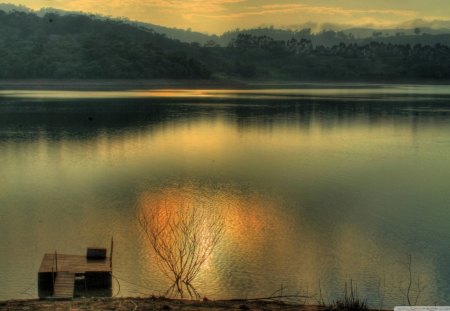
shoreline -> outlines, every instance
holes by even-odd
[[[197,300],[186,300],[162,298],[150,297],[152,298],[131,298],[83,298],[65,301],[32,299],[28,300],[16,300],[0,301],[0,310],[11,310],[23,311],[28,310],[35,311],[58,310],[100,310],[164,310],[168,311],[173,310],[193,310],[208,311],[231,310],[276,310],[321,311],[326,309],[317,305],[312,305],[292,304],[274,300],[206,300],[201,301]]]
[[[186,80],[162,79],[148,80],[114,79],[108,80],[100,79],[78,80],[64,79],[19,79],[15,80],[0,80],[0,90],[7,91],[17,90],[74,91],[129,91],[136,90],[181,89],[211,89],[257,89],[266,88],[270,89],[277,88],[297,88],[301,87],[314,88],[327,86],[334,87],[343,86],[353,88],[369,86],[398,85],[449,85],[449,81],[431,81],[427,80],[421,81],[327,81],[301,81],[279,80],[230,80],[222,79],[200,80]]]
[[[89,80],[51,80],[47,79],[37,80],[25,80],[0,80],[0,90],[46,90],[50,91],[54,90],[75,91],[119,91],[142,90],[169,89],[214,89],[243,88],[248,84],[242,82],[227,80],[128,80],[124,79],[110,80],[97,79]]]

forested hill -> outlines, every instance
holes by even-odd
[[[14,11],[9,13],[0,10],[0,78],[146,78],[206,78],[210,77],[210,72],[198,59],[195,54],[199,49],[188,44],[169,39],[163,35],[155,33],[147,29],[135,27],[119,21],[103,20],[83,15],[64,15],[50,14],[40,17],[32,13]]]
[[[330,47],[341,43],[350,44],[358,44],[360,45],[374,42],[396,44],[411,44],[409,45],[422,44],[433,45],[438,43],[443,44],[450,44],[450,30],[447,29],[435,30],[427,28],[378,30],[376,29],[363,29],[353,28],[341,31],[336,31],[329,29],[325,29],[315,33],[309,28],[294,31],[290,30],[277,29],[272,27],[258,28],[243,30],[237,30],[226,32],[218,38],[220,44],[227,44],[241,34],[245,34],[255,36],[267,36],[276,40],[307,39],[311,41],[314,46],[320,45]]]
[[[232,79],[285,80],[388,81],[450,80],[450,47],[444,44],[416,45],[369,41],[349,43],[344,40],[331,46],[315,44],[307,36],[282,40],[263,35],[239,34],[225,47],[210,45],[204,46],[198,43],[183,43],[150,30],[121,21],[76,14],[59,15],[52,12],[40,17],[32,12],[5,12],[0,10],[0,79],[28,79],[39,78],[146,79],[163,78],[186,79],[204,79],[220,77]]]

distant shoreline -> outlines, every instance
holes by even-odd
[[[256,80],[186,80],[164,79],[147,80],[119,79],[114,80],[94,79],[81,80],[63,79],[58,80],[46,79],[24,79],[22,80],[0,80],[0,90],[46,90],[50,91],[54,90],[77,91],[117,91],[140,90],[171,89],[246,89],[277,88],[295,88],[307,86],[313,88],[323,85],[345,86],[348,87],[361,85],[365,86],[370,85],[449,85],[450,81],[432,81],[428,80],[420,81],[327,81],[308,81],[270,80],[266,81]]]
[[[191,89],[242,88],[247,84],[229,80],[169,80],[161,79],[153,80],[128,80],[124,79],[110,80],[97,79],[77,80],[66,79],[56,80],[47,79],[37,80],[0,80],[0,90],[61,90],[84,91],[94,91],[137,90],[160,89]]]

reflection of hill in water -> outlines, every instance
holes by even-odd
[[[269,130],[274,126],[297,126],[301,129],[308,129],[313,123],[325,129],[346,125],[364,124],[369,126],[387,122],[392,122],[405,125],[411,123],[412,131],[422,124],[447,122],[450,116],[450,101],[441,100],[437,101],[360,101],[295,99],[271,100],[217,99],[195,99],[161,99],[73,100],[42,101],[30,100],[3,100],[0,105],[0,140],[33,140],[43,136],[48,139],[57,140],[65,138],[87,139],[100,135],[113,136],[142,131],[152,131],[157,128],[173,123],[190,122],[200,119],[215,119],[219,118],[236,125],[241,130],[257,128]]]

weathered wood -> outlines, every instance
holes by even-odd
[[[54,292],[52,296],[52,297],[56,299],[72,299],[74,295],[74,288],[75,274],[72,272],[60,271],[62,272],[58,272],[56,278],[54,286]]]
[[[74,255],[58,254],[58,271],[64,271],[76,273],[95,272],[111,272],[110,262],[108,257],[103,260],[90,260],[85,257],[87,256],[78,255]],[[52,267],[54,267],[54,254],[45,254],[40,267],[39,273],[52,272]]]
[[[61,299],[71,299],[75,296],[85,295],[88,292],[93,292],[97,291],[102,293],[102,296],[112,296],[112,267],[109,256],[104,259],[89,260],[86,256],[78,255],[57,254],[57,260],[58,270],[56,271],[56,254],[45,254],[39,269],[38,278],[38,292],[40,298]],[[76,283],[75,276],[82,276],[82,283]],[[82,292],[80,292],[80,287],[82,287]]]

